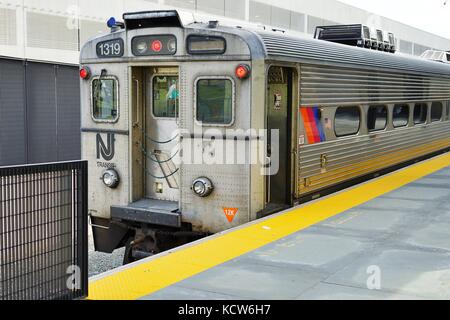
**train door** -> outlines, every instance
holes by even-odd
[[[293,88],[293,80],[294,70],[290,68],[275,66],[271,66],[268,72],[267,101],[267,121],[268,137],[267,154],[270,159],[271,169],[267,176],[267,209],[277,211],[292,204],[292,194],[291,190],[292,186],[291,153],[291,149]]]
[[[146,96],[145,111],[146,117],[144,133],[144,150],[145,168],[144,172],[146,176],[144,190],[147,198],[160,200],[179,201],[179,181],[178,168],[174,160],[179,151],[178,120],[180,93],[178,67],[149,68],[146,73]]]

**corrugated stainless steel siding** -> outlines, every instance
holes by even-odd
[[[299,151],[299,179],[298,184],[302,193],[317,190],[322,188],[326,185],[328,186],[336,184],[348,179],[349,176],[357,176],[369,173],[376,170],[369,170],[362,172],[356,172],[356,165],[367,162],[376,161],[376,157],[387,156],[396,152],[404,152],[406,157],[409,150],[415,147],[428,146],[432,146],[435,142],[447,140],[446,145],[450,147],[450,122],[446,121],[425,126],[419,126],[362,136],[357,136],[341,139],[320,144],[306,145],[301,147]],[[301,188],[305,178],[311,178],[314,182],[307,188]],[[321,155],[326,155],[328,162],[326,169],[322,168],[321,161]]]
[[[423,59],[397,54],[388,53],[350,46],[324,41],[306,38],[295,37],[272,33],[264,32],[257,33],[261,38],[265,46],[268,58],[279,59],[288,58],[320,65],[351,65],[357,68],[358,66],[367,69],[383,69],[390,72],[394,72],[424,74],[433,74],[450,78],[450,65],[430,61]]]
[[[301,104],[305,106],[312,105],[331,105],[381,103],[396,103],[417,101],[435,101],[450,100],[450,80],[442,77],[432,76],[417,76],[409,74],[396,74],[378,71],[357,70],[346,68],[338,68],[306,65],[302,65],[301,72]]]
[[[443,101],[450,100],[450,65],[428,61],[423,59],[396,54],[386,53],[305,38],[297,38],[271,33],[263,32],[259,34],[265,46],[267,59],[301,63],[300,86],[301,105],[308,106],[312,105],[329,106],[359,104]],[[314,192],[350,179],[396,164],[450,145],[450,121],[365,135],[359,135],[318,144],[301,146],[298,157],[298,185],[300,194]],[[326,155],[327,163],[323,168],[322,157]]]

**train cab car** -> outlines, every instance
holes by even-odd
[[[418,58],[395,55],[336,43],[301,37],[251,26],[224,25],[215,21],[198,22],[191,16],[175,11],[150,11],[124,14],[123,24],[110,19],[111,33],[90,40],[81,50],[82,156],[89,161],[89,211],[96,251],[109,252],[126,245],[125,262],[129,262],[217,232],[232,228],[340,189],[351,183],[375,176],[407,163],[448,149],[450,145],[450,66]]]

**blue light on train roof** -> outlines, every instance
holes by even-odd
[[[117,24],[117,22],[115,18],[113,17],[111,17],[107,22],[107,26],[110,28],[112,28],[116,26]]]

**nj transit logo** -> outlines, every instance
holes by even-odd
[[[112,133],[108,133],[106,137],[106,145],[100,133],[99,132],[96,136],[96,141],[97,159],[103,158],[106,161],[110,161],[114,158],[115,154],[115,135]]]

